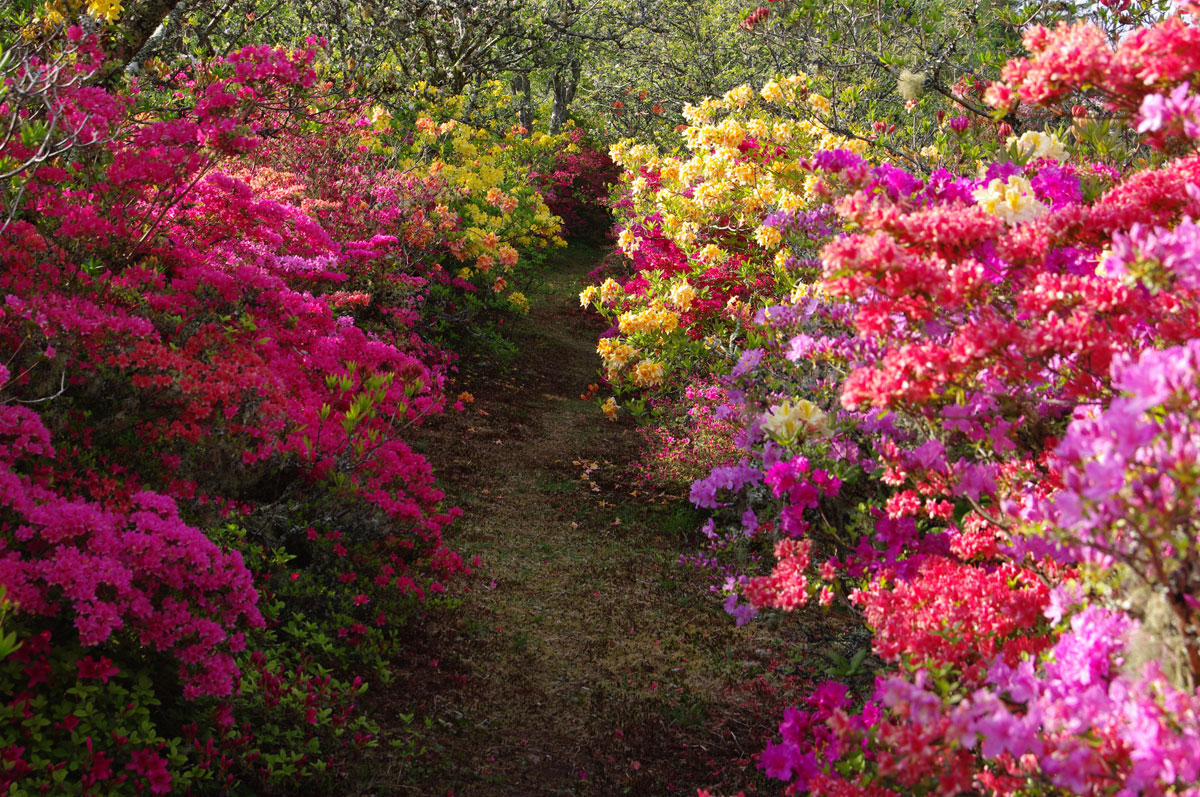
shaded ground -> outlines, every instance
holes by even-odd
[[[465,364],[461,388],[474,394],[474,404],[428,428],[419,447],[430,457],[452,503],[465,509],[448,536],[452,547],[483,560],[459,607],[430,616],[383,702],[395,716],[377,716],[397,741],[372,764],[376,775],[366,794],[538,795],[689,794],[704,786],[732,794],[779,793],[756,770],[751,756],[761,750],[789,699],[811,687],[824,660],[810,652],[836,644],[827,622],[801,616],[774,629],[763,622],[736,629],[693,567],[677,564],[680,554],[694,551],[701,520],[683,500],[638,492],[627,466],[638,454],[639,437],[632,426],[607,422],[595,405],[579,396],[596,379],[598,319],[578,308],[577,295],[601,252],[569,249],[534,300],[534,312],[508,333],[517,346],[506,363],[480,357]]]

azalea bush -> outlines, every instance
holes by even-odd
[[[336,86],[317,39],[297,51],[257,45],[155,80],[106,83],[105,25],[121,13],[78,4],[5,31],[1,120],[0,325],[0,578],[7,601],[0,673],[0,784],[6,790],[96,793],[296,789],[349,776],[378,731],[361,701],[369,679],[387,680],[395,648],[416,615],[472,569],[442,538],[458,510],[445,504],[428,462],[405,442],[413,426],[446,409],[445,385],[455,360],[430,319],[456,313],[528,310],[519,286],[562,231],[535,176],[547,173],[574,143],[566,138],[530,137],[452,121],[455,97],[424,98],[403,118]]]
[[[726,338],[737,336],[751,318],[750,308],[763,297],[793,288],[795,259],[779,246],[787,214],[804,211],[810,203],[811,177],[799,166],[804,153],[823,146],[858,145],[831,135],[810,122],[791,120],[788,110],[824,100],[808,90],[805,76],[770,83],[757,93],[745,85],[685,111],[691,124],[681,131],[691,156],[662,156],[650,145],[626,141],[613,148],[614,160],[627,170],[615,202],[619,247],[629,260],[629,277],[588,287],[580,297],[582,305],[595,307],[615,324],[600,346],[605,378],[617,395],[631,398],[630,408],[640,413],[644,409],[636,397],[645,389],[682,391],[690,373],[729,355]],[[771,202],[783,202],[784,211],[773,213]]]
[[[1200,321],[1191,255],[1196,207],[1194,8],[1116,39],[1085,23],[1027,31],[1028,58],[1013,61],[978,95],[1031,129],[993,132],[988,159],[966,173],[930,153],[931,171],[863,158],[864,153],[813,135],[764,149],[789,166],[775,173],[752,170],[770,121],[684,130],[688,143],[728,181],[710,195],[711,174],[684,162],[677,171],[636,147],[617,150],[630,193],[620,206],[630,274],[584,294],[618,322],[599,347],[608,380],[637,401],[705,406],[676,386],[717,381],[722,399],[709,412],[734,424],[736,451],[691,485],[692,503],[713,511],[699,556],[736,622],[812,604],[858,618],[871,631],[876,687],[829,682],[806,705],[790,708],[759,765],[794,793],[881,794],[1060,791],[1076,793],[1193,793],[1200,778],[1195,502],[1196,336]],[[686,313],[706,297],[685,265],[692,257],[751,264],[764,278],[728,309],[699,319]],[[665,376],[650,380],[641,372],[653,351]],[[739,94],[705,104],[732,111]],[[1057,113],[1069,126],[1033,125]]]

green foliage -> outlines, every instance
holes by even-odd
[[[0,662],[19,649],[20,645],[15,631],[5,631],[5,625],[10,615],[17,606],[6,598],[6,587],[0,583]]]
[[[76,645],[56,643],[51,648],[49,631],[23,639],[20,651],[0,662],[0,694],[13,696],[0,705],[0,753],[23,749],[12,761],[0,754],[0,785],[21,778],[6,794],[142,794],[155,779],[126,768],[144,754],[161,761],[174,774],[167,779],[173,789],[185,791],[209,778],[211,772],[188,765],[189,747],[165,720],[151,668],[122,662],[120,667],[93,648],[86,651]]]
[[[377,746],[378,726],[361,712],[357,702],[369,689],[362,677],[347,679],[335,676],[333,668],[322,665],[319,660],[336,660],[336,641],[301,613],[284,614],[282,601],[276,601],[266,607],[264,613],[278,618],[285,615],[287,622],[255,639],[256,652],[249,655],[243,666],[243,690],[230,704],[241,724],[223,730],[220,741],[231,745],[248,738],[252,749],[241,759],[255,764],[254,770],[237,772],[239,782],[261,789],[279,790],[312,789],[330,785],[332,777],[354,767],[365,749]]]
[[[844,680],[860,674],[864,671],[864,665],[870,652],[870,646],[864,645],[856,650],[854,654],[848,658],[837,651],[830,649],[821,651],[821,654],[830,662],[825,669],[828,676],[835,679]]]

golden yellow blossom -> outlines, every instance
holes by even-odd
[[[650,360],[642,360],[635,367],[632,379],[635,385],[639,387],[654,387],[661,383],[663,377],[664,369],[663,364]]]
[[[597,352],[601,357],[607,369],[614,373],[638,356],[638,350],[627,343],[616,338],[603,338],[598,342]]]
[[[726,258],[726,254],[720,247],[715,244],[708,244],[699,251],[698,257],[701,261],[707,264],[717,264],[723,262]]]
[[[602,303],[607,305],[613,303],[617,297],[621,292],[621,287],[614,279],[610,277],[603,282],[600,287],[600,294]]]
[[[791,212],[797,211],[803,206],[804,200],[797,194],[785,189],[779,192],[777,199],[777,203],[781,209]]]
[[[641,311],[625,313],[618,317],[619,328],[622,334],[634,334],[661,331],[667,333],[674,331],[678,326],[679,318],[678,314],[658,307],[652,307]]]
[[[88,13],[92,16],[110,23],[116,22],[122,11],[122,4],[121,0],[89,0],[88,5]]]
[[[776,227],[760,226],[755,233],[755,239],[758,244],[768,249],[774,249],[779,245],[782,239],[782,235]]]

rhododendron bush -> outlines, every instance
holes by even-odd
[[[584,292],[616,324],[599,345],[606,379],[630,409],[687,416],[694,408],[731,424],[732,450],[690,486],[693,504],[713,511],[703,553],[689,559],[712,572],[714,589],[740,625],[762,612],[816,604],[859,617],[870,631],[876,685],[827,683],[806,705],[790,708],[759,764],[791,793],[1200,793],[1200,540],[1196,532],[1200,305],[1193,265],[1200,189],[1195,112],[1197,9],[1191,7],[1114,42],[1087,23],[1027,32],[1028,58],[1011,62],[985,93],[990,103],[1030,129],[992,131],[991,161],[966,174],[877,160],[832,139],[797,135],[787,109],[804,97],[805,77],[737,91],[692,110],[688,160],[662,157],[639,145],[617,148],[625,173],[618,211],[628,272]],[[1145,136],[1119,165],[1097,157],[1094,115],[1107,116],[1113,137]],[[1048,113],[1071,119],[1075,133],[1037,129]],[[722,263],[739,281],[708,280]],[[702,394],[681,389],[690,382],[715,385]]]
[[[345,768],[373,734],[356,700],[367,685],[346,668],[385,675],[391,645],[416,607],[447,589],[448,579],[471,569],[441,536],[458,510],[445,506],[427,461],[405,443],[406,429],[446,407],[444,388],[454,357],[426,333],[425,317],[486,306],[526,310],[525,298],[505,285],[538,249],[557,244],[560,227],[531,173],[555,163],[575,140],[503,134],[432,118],[427,105],[410,119],[393,119],[368,101],[334,96],[318,78],[318,41],[303,51],[251,46],[150,87],[104,88],[96,82],[104,59],[95,21],[29,30],[4,63],[0,109],[4,210],[0,235],[0,575],[19,647],[0,662],[0,787],[30,791],[118,793],[273,783],[276,788]]]

